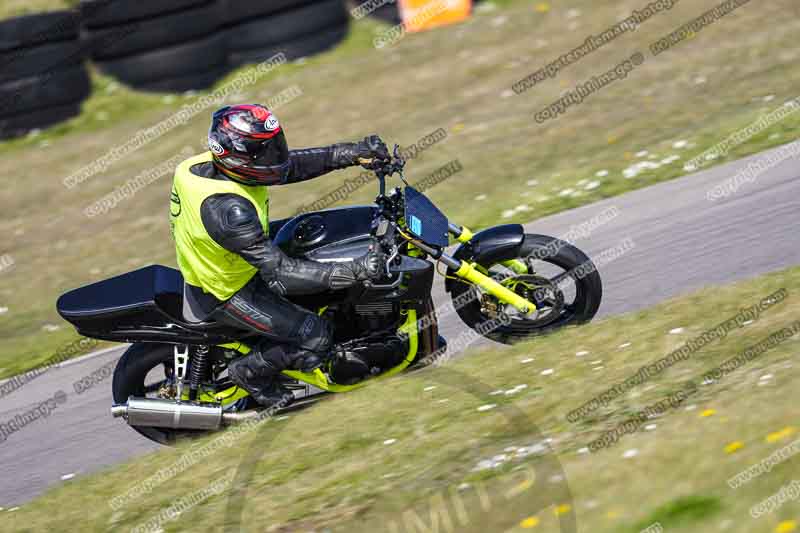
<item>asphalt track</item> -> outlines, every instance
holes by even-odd
[[[759,156],[753,157],[555,215],[526,225],[526,231],[561,236],[580,224],[615,206],[619,215],[575,243],[593,257],[629,238],[635,245],[622,256],[599,267],[604,283],[604,297],[599,316],[623,313],[650,306],[664,299],[710,285],[721,284],[800,264],[800,162],[790,158],[750,183],[744,183],[735,194],[713,203],[706,198],[707,191]],[[0,508],[20,505],[62,481],[62,476],[80,476],[160,448],[109,415],[111,378],[78,396],[72,384],[120,356],[124,348],[116,348],[55,367],[0,401],[0,422],[6,421],[64,390],[67,402],[58,405],[49,417],[32,422],[0,444],[0,468],[6,481],[0,488]],[[465,329],[450,305],[438,277],[434,297],[440,309],[442,334],[452,339]]]

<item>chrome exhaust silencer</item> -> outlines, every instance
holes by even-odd
[[[216,430],[221,428],[223,420],[222,406],[214,406],[200,405],[193,403],[178,403],[172,400],[129,397],[125,404],[116,404],[111,407],[111,415],[116,418],[124,418],[129,425],[160,427],[177,429]]]
[[[129,425],[160,427],[177,429],[217,430],[226,426],[245,423],[253,420],[258,421],[284,411],[287,406],[271,409],[251,410],[235,412],[224,412],[221,405],[202,405],[190,402],[177,403],[173,400],[135,397],[131,396],[125,404],[112,404],[111,413],[114,418],[124,418]],[[320,394],[314,394],[303,398],[291,404],[291,408],[303,408],[317,402],[324,395]]]

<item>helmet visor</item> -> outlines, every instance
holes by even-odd
[[[281,130],[279,133],[267,141],[262,142],[251,161],[247,162],[242,169],[248,176],[255,178],[261,183],[265,185],[272,185],[284,183],[289,174],[289,151],[284,134]]]

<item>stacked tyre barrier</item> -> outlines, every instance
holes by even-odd
[[[281,0],[255,1],[229,0],[226,9],[226,24],[225,33],[228,38],[228,64],[232,67],[263,61],[281,51],[291,60],[316,54],[335,46],[346,36],[349,26],[349,17],[344,0]]]
[[[90,58],[100,71],[135,89],[159,92],[179,92],[208,89],[231,70],[245,64],[263,62],[281,51],[291,60],[316,54],[334,46],[344,39],[349,29],[349,15],[344,0],[81,0],[79,9],[19,17],[0,22],[0,140],[22,135],[33,129],[47,127],[80,114],[82,101],[90,95],[91,85],[86,63]]]
[[[150,91],[175,92],[208,88],[232,69],[248,63],[263,62],[279,52],[284,52],[288,59],[295,59],[324,51],[341,41],[348,32],[348,17],[344,0],[168,0],[160,2],[136,0],[111,0],[112,7],[83,17],[84,34],[90,45],[90,56],[100,70],[137,89]],[[128,36],[111,46],[101,44],[114,34],[127,29]],[[109,0],[82,0],[82,10],[90,12],[95,4],[109,2]]]
[[[219,29],[224,6],[220,0],[164,0],[157,2],[150,0],[111,0],[109,8],[96,10],[97,3],[107,3],[109,0],[87,0],[82,2],[81,7],[85,39],[88,43],[91,58],[101,71],[136,89],[155,91],[175,92],[209,88],[226,73],[226,37]]]
[[[30,15],[0,22],[0,139],[15,137],[34,129],[47,127],[80,114],[81,102],[90,94],[90,79],[84,63],[85,51],[79,39],[79,17],[75,11],[59,11],[45,14]]]

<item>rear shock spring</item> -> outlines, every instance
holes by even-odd
[[[200,384],[206,376],[209,363],[209,348],[205,344],[196,348],[194,356],[191,362],[189,373],[189,398],[191,402],[196,400]]]

